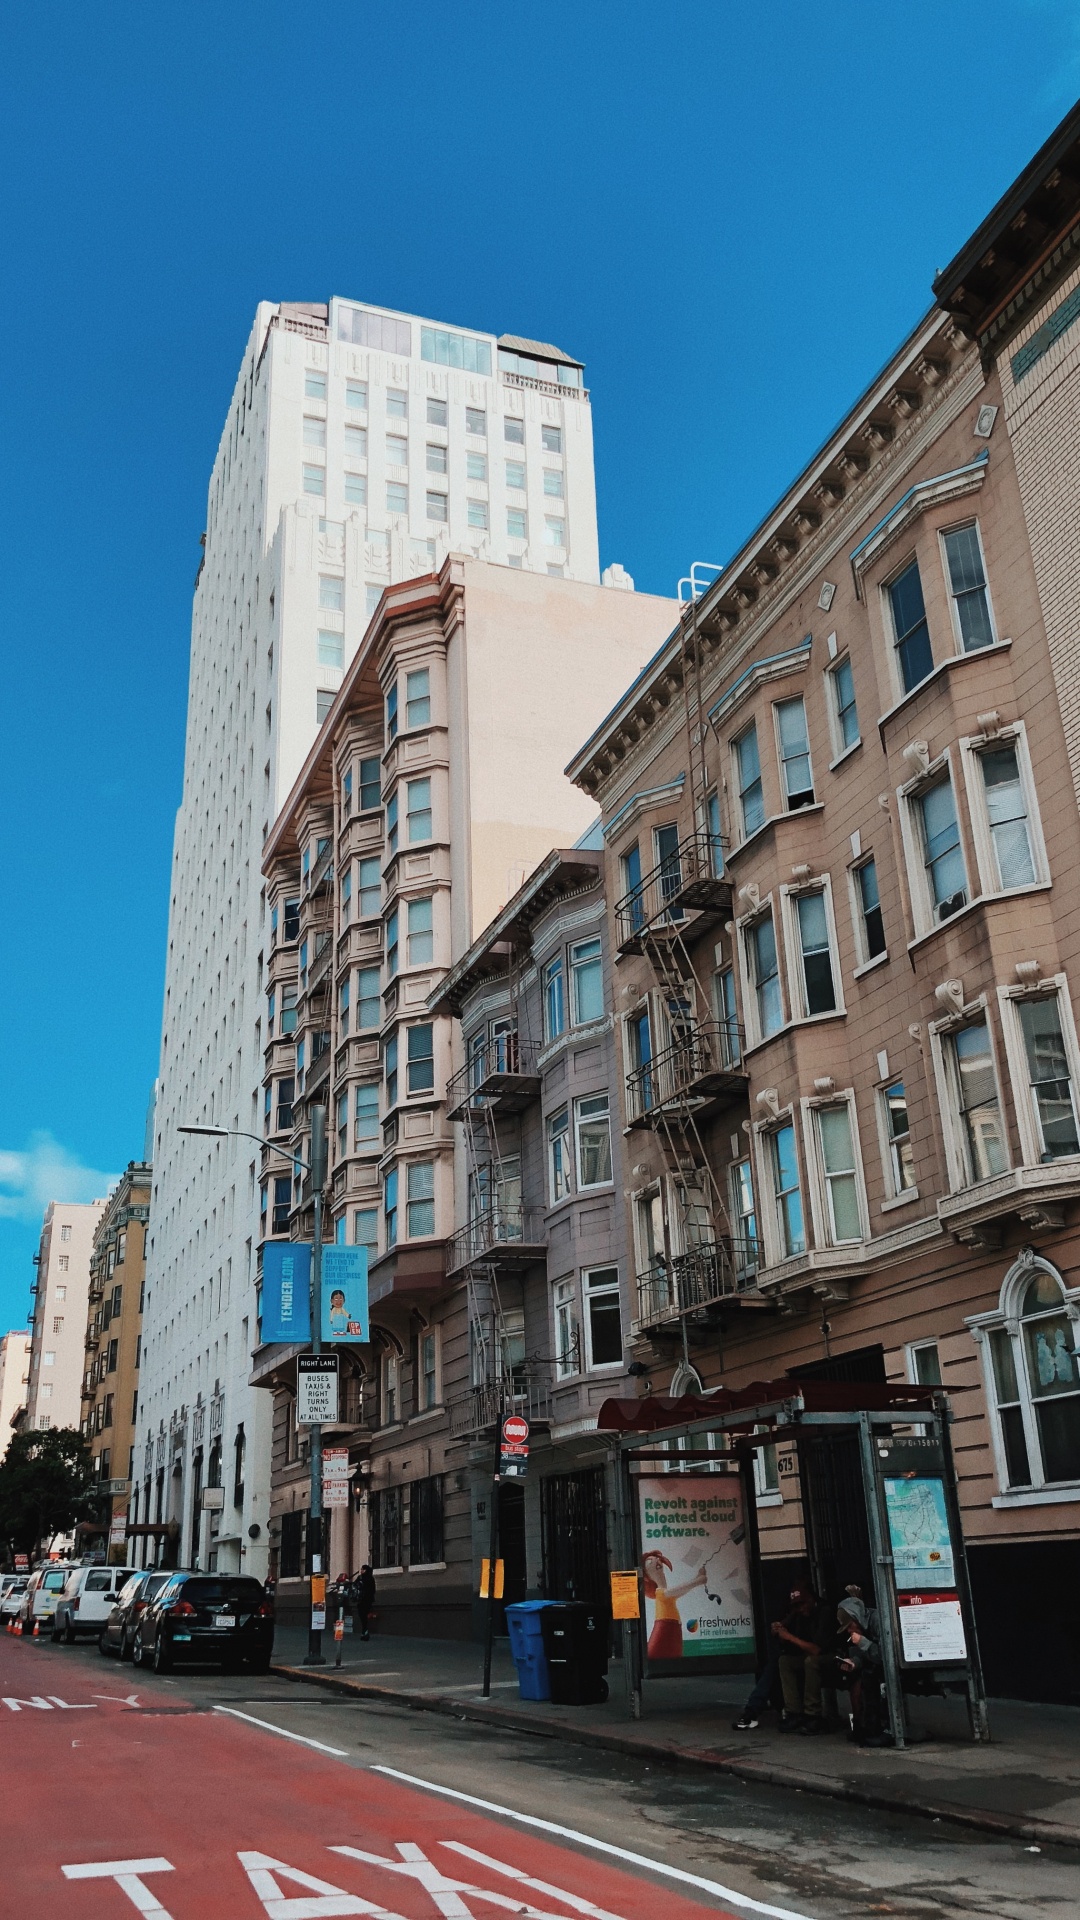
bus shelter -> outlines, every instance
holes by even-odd
[[[835,1604],[852,1584],[877,1608],[884,1683],[894,1742],[903,1747],[911,1737],[909,1699],[929,1693],[963,1695],[973,1740],[989,1739],[986,1705],[958,1503],[947,1397],[939,1388],[785,1379],[707,1394],[606,1401],[597,1426],[616,1440],[620,1551],[638,1578],[637,1618],[624,1618],[623,1649],[632,1715],[639,1718],[648,1677],[760,1670],[767,1657],[778,1561],[762,1552],[755,1459],[767,1443],[782,1448],[798,1543],[783,1567],[802,1565],[820,1595]]]

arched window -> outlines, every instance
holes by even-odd
[[[1049,1489],[1080,1483],[1080,1364],[1076,1345],[1080,1319],[1080,1303],[1048,1263],[1028,1254],[1012,1268],[1003,1285],[999,1312],[969,1321],[977,1339],[985,1340],[989,1360],[987,1383],[996,1420],[1000,1477],[1003,1488],[1012,1491]]]

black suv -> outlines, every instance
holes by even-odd
[[[136,1667],[151,1665],[157,1674],[169,1671],[175,1660],[212,1663],[229,1669],[246,1663],[257,1672],[269,1671],[274,1635],[273,1605],[262,1585],[256,1579],[241,1575],[192,1572],[175,1572],[140,1615],[134,1637],[132,1653]]]

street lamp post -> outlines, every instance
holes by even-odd
[[[310,1109],[311,1133],[310,1164],[302,1161],[293,1153],[248,1131],[207,1125],[177,1126],[177,1132],[204,1136],[248,1138],[286,1157],[311,1176],[314,1213],[310,1307],[312,1350],[315,1355],[321,1353],[323,1193],[327,1169],[327,1111],[324,1105],[314,1104]],[[311,1423],[310,1432],[309,1550],[312,1578],[323,1578],[322,1423]],[[304,1664],[312,1665],[325,1664],[322,1648],[322,1631],[309,1624],[309,1645]]]

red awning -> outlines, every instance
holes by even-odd
[[[813,1413],[894,1412],[901,1419],[932,1411],[934,1389],[916,1385],[861,1383],[786,1379],[757,1381],[742,1389],[719,1389],[708,1395],[662,1396],[605,1400],[598,1414],[598,1430],[619,1433],[648,1433],[686,1426],[711,1419],[731,1425],[730,1416],[746,1410],[747,1424],[781,1422],[802,1411]]]

